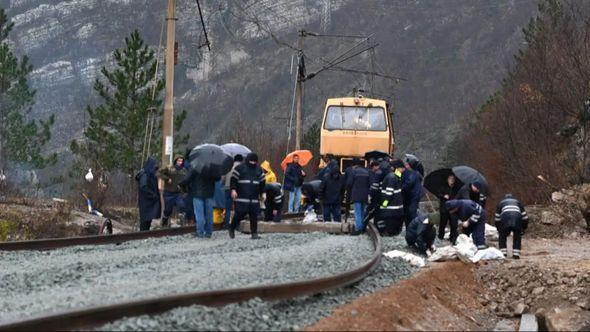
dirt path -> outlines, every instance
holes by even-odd
[[[475,277],[473,266],[458,262],[434,264],[431,268],[423,270],[414,277],[403,281],[392,287],[359,299],[336,310],[333,315],[307,328],[310,331],[379,330],[480,330],[488,329],[494,326],[490,316],[485,314],[485,308],[477,301],[477,296],[481,291],[481,287]]]
[[[590,298],[590,237],[572,239],[524,239],[522,260],[511,259],[474,265],[469,265],[459,262],[437,263],[414,276],[380,292],[358,299],[336,310],[333,315],[307,328],[310,331],[363,330],[479,330],[493,329],[498,321],[503,320],[508,327],[517,328],[519,320],[518,303],[525,312],[534,313],[538,310],[566,301],[578,305],[585,299]]]

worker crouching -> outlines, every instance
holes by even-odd
[[[434,243],[436,236],[436,230],[435,225],[439,223],[439,214],[433,213],[428,215],[418,211],[418,216],[411,221],[407,227],[405,237],[408,246],[415,248],[422,254],[429,256],[435,250]]]
[[[254,153],[250,153],[246,158],[245,163],[241,164],[234,169],[231,179],[231,196],[235,203],[235,213],[229,229],[229,235],[232,240],[235,236],[235,229],[239,226],[239,222],[247,215],[249,215],[251,236],[254,240],[259,238],[257,231],[258,216],[260,212],[260,199],[265,187],[265,176],[262,170],[258,164],[258,156]]]

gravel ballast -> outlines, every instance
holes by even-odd
[[[159,315],[151,316],[141,316],[123,319],[101,327],[100,330],[122,330],[126,331],[145,330],[201,330],[212,331],[261,330],[299,330],[331,314],[334,309],[363,295],[371,293],[388,286],[403,278],[410,276],[416,269],[399,260],[388,259],[384,257],[379,267],[369,276],[360,282],[352,286],[327,292],[322,294],[294,299],[274,302],[266,302],[256,299],[240,304],[234,304],[219,308],[211,308],[197,305],[188,307],[174,309]],[[383,252],[396,249],[407,250],[403,235],[391,238],[383,238]]]
[[[0,323],[37,315],[59,312],[69,309],[108,304],[172,294],[278,283],[315,278],[340,273],[353,268],[369,259],[373,251],[371,242],[367,236],[356,237],[331,235],[323,233],[295,234],[263,234],[260,240],[250,240],[249,236],[239,234],[233,242],[229,240],[226,232],[216,232],[211,239],[199,239],[189,235],[127,242],[120,245],[74,247],[44,252],[33,251],[0,253]],[[218,312],[220,318],[225,317],[225,309],[207,309]],[[255,306],[267,305],[256,301],[251,302]]]

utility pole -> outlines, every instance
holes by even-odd
[[[303,54],[303,39],[306,34],[305,30],[299,30],[298,49],[298,58],[297,75],[296,98],[296,124],[295,147],[296,151],[301,149],[301,138],[302,116],[303,85],[305,77],[305,68]]]
[[[173,90],[174,77],[175,55],[175,27],[177,18],[176,17],[176,0],[168,0],[167,13],[167,31],[166,54],[165,100],[164,109],[162,129],[162,159],[161,161],[162,167],[166,167],[172,164],[173,146],[173,119],[174,115],[173,104],[174,99]]]

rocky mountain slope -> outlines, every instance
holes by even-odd
[[[177,32],[180,45],[180,63],[176,68],[175,107],[187,109],[190,113],[186,127],[191,133],[191,144],[207,140],[215,141],[225,126],[232,126],[233,116],[239,112],[245,115],[249,125],[261,125],[274,129],[279,138],[287,135],[287,117],[291,108],[293,79],[290,73],[293,49],[287,46],[296,44],[296,31],[301,28],[320,32],[320,20],[327,24],[326,33],[362,35],[374,34],[371,41],[380,44],[376,51],[374,69],[404,79],[397,81],[376,77],[372,93],[390,98],[394,106],[398,147],[402,150],[416,151],[429,163],[441,160],[440,153],[448,140],[450,127],[468,111],[480,105],[498,86],[516,51],[523,46],[521,29],[536,12],[536,0],[449,0],[445,1],[407,0],[354,1],[347,0],[251,0],[244,2],[204,0],[203,9],[212,47],[211,53],[197,47],[204,42],[195,1],[178,0],[178,19]],[[86,121],[85,106],[99,101],[91,87],[102,65],[111,65],[110,54],[114,48],[122,47],[124,37],[138,27],[148,43],[157,47],[166,6],[166,0],[1,0],[0,6],[5,7],[15,24],[11,39],[18,54],[29,54],[35,67],[31,80],[38,93],[33,113],[37,118],[56,113],[57,123],[51,148],[67,156],[70,139],[81,136]],[[326,97],[349,94],[353,88],[371,89],[370,77],[338,71],[325,71],[306,84],[304,125],[308,127],[320,118]],[[331,59],[358,41],[352,39],[307,37],[305,41],[308,70],[316,71],[324,64],[321,58]],[[347,68],[370,70],[371,57],[366,53],[343,64]],[[330,15],[326,17],[324,9],[328,2]]]

